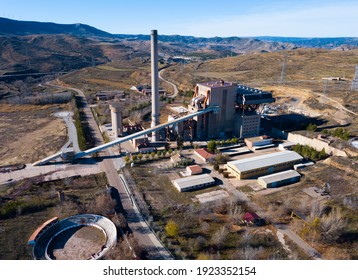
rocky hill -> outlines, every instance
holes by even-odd
[[[27,72],[69,71],[112,61],[120,61],[132,59],[138,57],[144,60],[148,60],[150,56],[150,35],[137,35],[111,34],[84,24],[62,24],[28,21],[22,21],[0,18],[0,74],[13,74]],[[229,37],[225,38],[219,37],[208,38],[176,35],[159,35],[159,54],[164,60],[179,56],[191,57],[200,61],[211,59],[234,56],[252,53],[263,53],[297,49],[301,47],[322,47],[341,50],[349,50],[358,45],[358,38],[294,38],[272,37],[249,38]]]
[[[20,35],[49,34],[65,34],[69,35],[91,37],[89,36],[104,37],[112,37],[111,34],[95,28],[91,26],[83,24],[59,24],[48,22],[22,21],[14,20],[0,17],[0,35]]]

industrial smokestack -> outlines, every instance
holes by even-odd
[[[151,33],[151,81],[152,103],[152,118],[151,127],[153,127],[159,124],[159,118],[160,114],[159,107],[159,88],[158,65],[158,55],[157,30],[152,30]],[[152,132],[152,142],[158,141],[159,139],[159,133],[157,132]]]

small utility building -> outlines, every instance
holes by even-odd
[[[294,165],[301,162],[303,158],[297,153],[292,151],[284,151],[280,152],[274,153],[253,157],[229,162],[226,165],[228,171],[239,179],[243,179],[257,177],[270,174],[284,170],[292,169]]]
[[[172,181],[173,185],[177,188],[179,192],[189,191],[198,189],[213,185],[215,184],[215,180],[209,175],[207,174],[203,174],[201,175],[191,176],[174,180]]]
[[[297,171],[293,170],[289,170],[265,176],[263,176],[258,178],[258,182],[262,187],[267,188],[273,188],[289,184],[295,183],[299,181],[301,176],[300,175]]]
[[[202,169],[199,165],[190,165],[192,166],[187,166],[186,168],[187,174],[192,175],[194,175],[201,174],[203,170]]]

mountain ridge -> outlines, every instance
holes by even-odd
[[[9,35],[20,36],[46,34],[63,34],[86,37],[97,37],[115,40],[115,39],[132,41],[133,40],[141,40],[146,41],[150,40],[150,34],[112,34],[89,25],[80,23],[70,24],[61,24],[50,22],[27,21],[23,21],[0,17],[0,35],[9,36]],[[236,36],[222,37],[218,36],[212,37],[201,37],[181,35],[175,34],[171,35],[159,34],[158,37],[161,42],[175,43],[196,44],[236,44],[250,40],[257,40],[265,42],[272,42],[286,44],[291,44],[289,48],[297,47],[312,48],[336,48],[345,45],[358,47],[358,37],[296,37],[274,36],[248,36],[242,37]]]
[[[73,24],[61,24],[50,22],[26,21],[22,21],[16,20],[0,17],[0,35],[9,35],[22,36],[26,35],[49,34],[65,34],[79,36],[85,36],[106,37],[108,38],[114,36],[107,32],[98,29],[89,25],[79,23]]]

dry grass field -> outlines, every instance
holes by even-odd
[[[356,183],[358,179],[358,173],[354,164],[348,159],[334,157],[320,162],[313,166],[300,171],[303,176],[300,182],[295,184],[277,189],[268,189],[262,192],[251,193],[254,202],[264,209],[266,209],[266,215],[272,217],[272,222],[279,222],[286,219],[290,219],[292,211],[306,221],[306,223],[297,218],[293,219],[289,225],[290,229],[297,233],[309,244],[321,253],[324,259],[355,259],[358,257],[357,242],[357,236],[358,220],[355,214],[357,207],[356,203],[357,199],[356,187]],[[327,229],[326,223],[330,213],[332,213],[332,209],[337,210],[340,215],[335,217],[334,224],[341,224],[341,228],[337,229]],[[311,188],[315,187],[321,189],[327,182],[330,184],[331,190],[330,195],[323,196],[316,192]],[[332,233],[331,239],[326,238],[327,231]]]
[[[150,61],[146,59],[135,58],[131,60],[114,61],[107,64],[94,67],[90,67],[62,76],[60,80],[69,85],[82,89],[87,96],[91,95],[93,96],[97,91],[106,90],[129,90],[131,86],[140,85],[151,84],[150,71]],[[164,88],[172,92],[172,88],[165,83],[160,82],[160,87]],[[159,64],[159,67],[163,67],[165,64]]]
[[[31,163],[54,153],[58,151],[67,140],[66,127],[62,119],[57,118],[51,115],[56,112],[69,109],[68,105],[18,105],[0,104],[0,164],[3,165],[18,163]]]
[[[355,71],[355,67],[358,63],[358,50],[344,51],[338,51],[318,49],[299,49],[287,51],[244,55],[213,60],[192,64],[174,66],[166,70],[163,76],[168,79],[173,81],[183,90],[193,89],[195,83],[207,80],[217,80],[221,79],[244,84],[272,92],[277,99],[277,104],[284,104],[301,109],[312,115],[319,115],[331,122],[332,125],[341,125],[350,124],[349,129],[353,135],[358,135],[358,125],[355,120],[357,116],[348,111],[358,114],[358,91],[351,91],[350,87]],[[323,77],[339,77],[345,79],[341,81],[324,81]],[[282,66],[286,56],[286,63],[284,79],[281,83]]]

